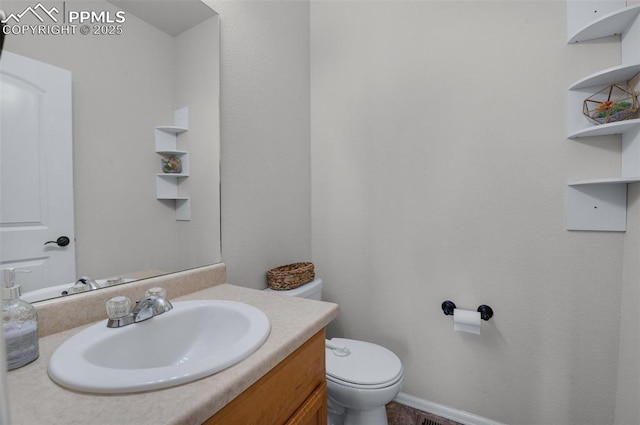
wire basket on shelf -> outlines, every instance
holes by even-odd
[[[313,280],[315,277],[314,267],[313,263],[307,262],[299,262],[278,267],[268,270],[267,275],[268,284],[271,289],[278,290],[285,290],[294,289]]]
[[[606,87],[584,100],[583,105],[583,113],[587,119],[596,124],[605,124],[628,119],[632,117],[638,109],[638,103],[637,96],[633,88],[626,83],[617,83]]]

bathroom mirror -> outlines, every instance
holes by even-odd
[[[1,7],[7,15],[4,51],[70,72],[72,147],[68,167],[56,158],[42,155],[47,148],[34,149],[13,162],[4,148],[9,145],[8,124],[2,121],[2,165],[0,231],[2,242],[0,268],[29,269],[32,273],[17,275],[23,294],[36,291],[45,299],[60,295],[59,288],[70,287],[79,276],[89,276],[105,286],[221,262],[219,186],[219,26],[217,12],[199,0],[29,1],[2,1]],[[72,228],[61,233],[48,228],[49,222],[41,197],[30,202],[30,193],[45,192],[46,202],[58,201],[58,195],[48,193],[47,178],[41,176],[37,182],[9,176],[7,170],[27,171],[39,168],[55,174],[62,169],[72,168],[73,201],[65,201],[62,216],[72,217]],[[48,232],[35,242],[16,236],[17,230],[30,227],[46,228]],[[181,159],[182,172],[167,176],[160,160],[171,156]],[[7,241],[13,240],[36,249],[36,254],[15,253]],[[57,258],[67,250],[74,250],[73,266],[56,264]],[[14,219],[16,205],[24,208],[32,217]],[[26,121],[15,130],[50,127],[32,122]],[[65,277],[53,279],[53,270],[66,269]],[[3,111],[11,92],[3,86]],[[67,245],[59,244],[61,235],[70,238]],[[7,56],[3,52],[0,67]]]

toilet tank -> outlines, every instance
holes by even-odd
[[[263,289],[266,292],[278,293],[280,294],[316,300],[321,300],[322,280],[319,278],[317,278],[312,281],[302,285],[294,289],[286,290],[274,290],[270,288]]]

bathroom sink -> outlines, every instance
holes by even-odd
[[[144,321],[119,328],[107,328],[106,321],[90,326],[71,337],[58,347],[50,359],[48,372],[51,379],[61,385],[73,390],[96,393],[130,393],[170,387],[193,381],[213,374],[242,361],[258,349],[266,340],[270,332],[270,324],[266,315],[257,308],[240,302],[219,300],[173,302],[172,310]]]

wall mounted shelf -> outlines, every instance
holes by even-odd
[[[597,125],[587,121],[582,112],[582,107],[584,99],[604,88],[611,84],[629,81],[640,72],[640,64],[635,63],[627,65],[621,65],[597,72],[579,80],[569,87],[568,99],[567,104],[568,108],[567,115],[567,137],[571,139],[609,135],[622,134],[634,129],[640,127],[640,119],[632,119],[610,123]]]
[[[640,182],[640,176],[635,177],[622,178],[607,178],[597,179],[583,180],[572,182],[568,184],[569,186],[592,185],[622,184],[626,184],[631,183]]]
[[[640,12],[640,5],[624,8],[624,2],[603,1],[579,2],[572,2],[578,7],[572,10],[569,5],[568,12],[569,28],[573,27],[572,23],[577,22],[587,16],[593,11],[591,18],[596,17],[594,21],[588,22],[569,37],[568,44],[587,41],[611,36],[621,34],[629,28]],[[612,7],[616,9],[608,13],[601,13]],[[578,11],[582,9],[585,11]]]
[[[611,84],[627,82],[635,87],[640,71],[640,58],[637,52],[637,44],[640,40],[640,5],[624,7],[624,2],[619,0],[582,1],[578,0],[569,0],[567,4],[568,28],[569,34],[576,28],[573,35],[569,35],[568,44],[597,39],[614,35],[621,35],[622,64],[596,72],[575,82],[568,89],[567,135],[568,139],[614,135],[620,135],[622,143],[620,177],[594,179],[569,182],[567,186],[567,211],[566,226],[568,230],[614,231],[626,231],[627,185],[631,183],[640,182],[640,119],[633,119],[598,125],[588,122],[582,113],[582,104],[586,98]]]
[[[166,157],[173,156],[177,157],[181,160],[182,170],[180,173],[158,173],[156,176],[156,199],[161,200],[175,200],[176,220],[183,221],[189,221],[191,216],[190,211],[190,198],[179,194],[179,187],[181,180],[189,176],[190,171],[189,154],[187,151],[177,149],[179,135],[188,131],[188,108],[184,107],[174,111],[174,119],[175,125],[171,126],[159,126],[155,128],[155,152]]]
[[[579,183],[567,186],[567,207],[570,212],[567,216],[566,225],[568,230],[626,231],[626,184],[596,183]]]
[[[570,139],[575,139],[587,137],[591,137],[611,135],[620,135],[637,128],[640,127],[640,119],[631,119],[622,121],[585,128],[566,135]]]
[[[595,86],[607,85],[613,82],[617,82],[630,80],[634,76],[640,71],[640,64],[634,63],[635,64],[624,65],[620,65],[597,72],[577,81],[569,87],[569,90],[575,90]]]

